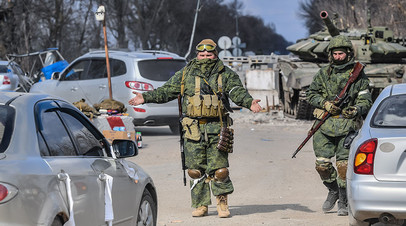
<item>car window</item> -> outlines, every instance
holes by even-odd
[[[44,145],[40,146],[41,154],[49,153],[50,156],[73,156],[77,155],[74,145],[65,127],[57,113],[59,106],[55,102],[51,101],[44,101],[36,104],[36,110],[38,126],[38,132],[41,134],[38,134],[39,143],[44,142],[45,146]],[[45,147],[48,150],[44,150]],[[43,139],[43,141],[40,140]]]
[[[95,58],[91,60],[90,66],[87,74],[80,78],[82,80],[97,79],[102,78],[106,78],[108,77],[107,72],[106,62],[105,58]],[[110,59],[109,64],[110,62],[110,69],[111,77],[113,77],[125,74],[127,72],[125,64],[123,61],[115,59]]]
[[[3,105],[1,106],[0,107],[0,153],[3,153],[8,147],[13,130],[14,126],[15,111],[13,107]]]
[[[86,74],[90,64],[90,60],[82,60],[75,63],[65,70],[61,76],[61,80],[70,80],[68,81],[74,80],[78,80]]]
[[[380,103],[375,112],[372,118],[371,123],[371,127],[406,127],[406,95],[398,95],[394,96],[391,96],[385,99]]]
[[[163,60],[157,59],[155,60],[146,60],[140,61],[138,62],[138,66],[141,76],[148,79],[156,81],[166,81],[170,78],[178,71],[186,65],[186,62],[182,60]]]
[[[102,145],[90,131],[76,118],[72,115],[67,112],[62,111],[61,116],[72,134],[74,140],[76,144],[78,149],[79,155],[94,156],[103,156],[103,150]]]
[[[0,65],[0,73],[7,73],[8,71],[8,67],[5,65]]]
[[[99,133],[97,133],[95,128],[91,126],[89,122],[84,119],[84,116],[77,112],[74,107],[62,101],[41,101],[36,106],[38,130],[38,136],[40,151],[42,156],[73,156],[77,155],[94,156],[104,156],[105,152],[110,147],[103,140],[103,136]]]

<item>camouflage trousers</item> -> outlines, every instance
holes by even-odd
[[[184,138],[184,144],[185,162],[188,169],[199,169],[203,176],[205,174],[212,178],[214,177],[214,173],[217,169],[229,167],[228,157],[228,153],[220,151],[216,148],[219,137],[220,125],[216,125],[219,123],[208,123],[199,125],[199,129],[202,135],[200,141],[195,141]],[[222,182],[214,180],[206,180],[207,177],[196,181],[197,183],[193,186],[195,180],[190,180],[190,182],[191,192],[192,207],[196,208],[200,206],[207,206],[211,204],[211,190],[214,196],[232,193],[234,190],[232,182],[229,178]]]
[[[313,147],[316,158],[316,169],[320,176],[323,182],[331,183],[332,182],[337,181],[339,187],[344,188],[346,187],[346,174],[348,158],[349,153],[349,149],[344,148],[343,144],[345,136],[332,137],[324,134],[318,129],[313,136]],[[332,163],[332,159],[334,156],[336,159],[336,165],[337,169],[335,169]]]

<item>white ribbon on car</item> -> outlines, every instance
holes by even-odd
[[[71,180],[68,174],[67,173],[63,173],[67,176],[66,177],[64,180],[65,185],[66,189],[67,197],[68,197],[69,213],[69,220],[63,225],[66,226],[75,226],[74,216],[73,207],[73,201],[71,189]]]
[[[119,159],[119,161],[122,165],[126,171],[129,177],[133,179],[135,183],[138,183],[139,177],[137,173],[134,168],[130,168],[128,165],[127,161],[124,159]]]
[[[112,192],[113,179],[114,178],[107,174],[103,174],[105,175],[105,220],[107,224],[107,225],[111,226],[114,218],[113,208],[112,199],[112,195],[111,190]]]

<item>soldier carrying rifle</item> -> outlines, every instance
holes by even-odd
[[[312,105],[316,107],[314,114],[316,118],[315,126],[319,120],[325,120],[318,130],[314,132],[313,139],[313,146],[316,159],[316,169],[329,192],[325,201],[322,207],[323,211],[327,212],[333,209],[338,199],[338,216],[344,216],[348,215],[346,190],[346,179],[347,163],[349,152],[349,147],[344,147],[344,141],[347,134],[352,130],[358,130],[362,122],[362,116],[367,114],[372,104],[371,96],[369,90],[369,81],[362,70],[359,75],[349,88],[344,101],[336,97],[343,90],[351,76],[355,65],[354,58],[354,53],[351,41],[346,36],[338,35],[331,39],[328,47],[329,61],[329,65],[321,68],[315,76],[307,92],[308,102]],[[335,157],[337,170],[332,163],[332,157]],[[326,119],[322,118],[327,110],[329,117]]]
[[[257,103],[261,100],[253,99],[243,86],[238,75],[219,60],[215,42],[210,39],[203,39],[196,47],[197,57],[192,60],[161,87],[142,94],[133,92],[137,95],[128,102],[132,105],[137,105],[145,103],[164,103],[176,99],[180,94],[181,100],[183,137],[184,147],[185,163],[190,179],[192,205],[195,209],[192,213],[192,217],[200,217],[208,215],[208,207],[211,203],[210,184],[212,193],[216,196],[218,216],[224,218],[229,217],[230,213],[228,207],[228,197],[234,190],[227,167],[229,166],[228,153],[232,153],[233,131],[230,127],[232,122],[227,110],[228,97],[238,105],[249,109],[254,112],[260,112],[261,106]]]

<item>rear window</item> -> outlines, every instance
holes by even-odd
[[[186,62],[182,60],[162,60],[159,59],[155,60],[148,60],[140,61],[138,62],[138,66],[141,76],[147,79],[153,80],[156,81],[166,81],[170,78],[178,71],[186,65]]]
[[[3,105],[1,106],[0,107],[0,153],[4,153],[7,148],[9,144],[11,136],[13,131],[14,123],[15,111],[13,107]]]
[[[397,96],[392,96],[385,99],[380,103],[373,116],[371,122],[371,126],[376,127],[406,127],[406,95],[395,95]]]
[[[5,65],[0,65],[0,73],[7,73],[8,71],[8,67]]]

